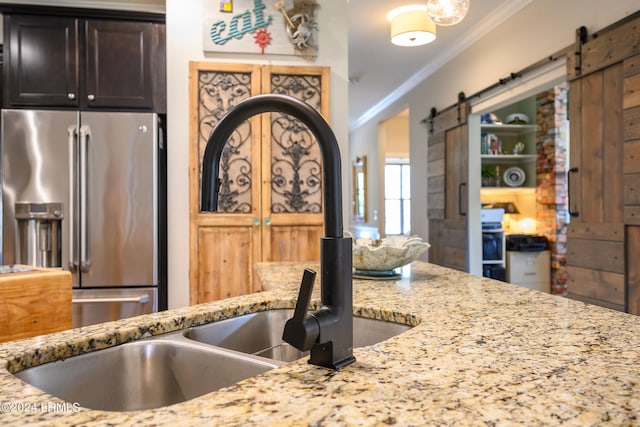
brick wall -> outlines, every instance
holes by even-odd
[[[551,257],[551,292],[555,294],[566,295],[567,289],[566,256],[566,239],[568,208],[566,174],[568,166],[568,154],[569,140],[567,116],[568,84],[561,84],[550,90],[538,94],[536,98],[538,131],[537,132],[537,151],[538,155],[536,171],[537,175],[536,206],[537,232],[546,236],[549,242]]]

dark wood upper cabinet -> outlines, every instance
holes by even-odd
[[[151,61],[152,32],[153,24],[147,23],[95,20],[85,21],[86,56],[85,54],[86,73],[84,81],[86,85],[81,102],[81,107],[86,109],[115,107],[151,109],[153,105]]]
[[[163,112],[164,106],[154,88],[164,88],[164,52],[164,46],[157,45],[163,40],[164,25],[152,22],[100,19],[88,19],[59,16],[5,14],[5,87],[4,106],[9,107],[70,107],[84,110],[99,109],[152,110]]]
[[[78,106],[79,75],[78,52],[78,19],[68,18],[19,15],[5,15],[4,21],[5,33],[5,65],[4,82],[6,98],[5,106],[54,106],[71,107]]]

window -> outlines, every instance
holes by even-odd
[[[385,166],[385,184],[384,188],[385,198],[385,235],[408,235],[410,232],[410,167],[408,159],[387,159]]]

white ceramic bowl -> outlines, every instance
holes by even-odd
[[[418,236],[392,236],[381,239],[370,239],[368,238],[354,239],[353,244],[353,267],[358,270],[373,271],[389,271],[407,264],[415,260],[430,247],[430,244],[424,241]]]

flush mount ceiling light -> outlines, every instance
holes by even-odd
[[[431,19],[438,25],[447,26],[456,24],[463,20],[466,15],[469,8],[469,4],[470,0],[427,0],[428,13]]]
[[[388,13],[387,18],[391,24],[391,41],[394,45],[411,47],[423,45],[434,41],[436,37],[436,27],[433,21],[430,19],[425,5],[410,5],[397,8]]]

